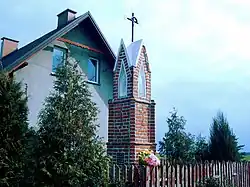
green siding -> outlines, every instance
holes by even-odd
[[[70,55],[79,62],[79,64],[84,73],[87,74],[87,68],[89,56],[90,57],[98,59],[99,63],[99,83],[98,85],[94,84],[93,85],[95,89],[102,98],[105,104],[107,105],[108,103],[108,99],[111,99],[113,96],[113,73],[112,69],[114,68],[109,65],[109,64],[113,64],[110,62],[108,63],[105,57],[105,54],[95,53],[95,52],[68,44],[66,44],[70,52]],[[95,47],[98,46],[92,41],[90,39],[83,31],[82,28],[80,31],[79,27],[77,27],[71,31],[64,36],[62,37],[72,41],[80,43],[97,49],[99,49]]]
[[[63,38],[65,38],[73,41],[76,42],[89,46],[95,48],[97,48],[97,46],[90,38],[86,32],[83,28],[80,28],[79,26],[75,28],[63,36]]]

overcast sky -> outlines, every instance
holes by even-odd
[[[245,150],[250,151],[249,137],[250,133],[250,19],[250,1],[246,0],[52,0],[35,1],[31,0],[10,0],[6,1],[0,0],[0,36],[6,36],[20,41],[20,47],[55,28],[57,23],[57,14],[67,8],[77,11],[79,16],[89,10],[98,24],[116,54],[121,37],[125,39],[125,44],[129,44],[131,36],[131,24],[124,18],[134,11],[139,23],[135,29],[135,39],[144,39],[148,54],[152,72],[152,97],[156,100],[157,134],[157,141],[161,139],[167,129],[166,119],[169,115],[169,111],[175,106],[178,110],[179,114],[184,116],[187,121],[187,130],[194,134],[201,133],[207,137],[212,118],[219,110],[223,111],[227,117],[230,124],[242,144],[246,144]]]

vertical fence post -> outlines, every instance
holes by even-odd
[[[188,169],[187,167],[188,175],[187,173],[188,181],[188,187],[190,187],[191,182],[190,178],[192,177],[190,175],[191,171],[190,173],[191,166],[192,165],[188,164]]]
[[[220,184],[223,185],[223,162],[219,162],[219,172],[220,180]]]
[[[242,165],[243,169],[242,167],[243,173],[243,181],[242,179],[243,183],[242,181],[243,186],[246,186],[246,163],[244,162],[242,163],[243,167]]]
[[[195,170],[195,166],[196,165],[192,164],[191,169],[192,169],[191,174],[192,172],[191,176],[192,180],[192,187],[194,187],[195,180],[194,182],[195,179],[194,178],[195,173],[194,168]]]
[[[145,179],[146,177],[145,183],[146,181],[146,187],[151,187],[150,184],[150,179],[151,181],[150,176],[151,176],[150,171],[150,167],[148,166],[146,166],[146,173],[145,171],[146,175]]]
[[[229,181],[228,176],[228,170],[227,163],[229,162],[225,162],[225,175],[227,182]]]
[[[186,170],[187,166],[185,164],[183,168],[184,169],[183,174],[184,172],[184,187],[187,187],[186,183],[187,183]]]
[[[229,168],[229,176],[231,184],[234,184],[233,180],[233,176],[232,172],[233,174],[232,169],[232,163],[230,161],[228,166]]]
[[[132,165],[130,165],[129,168],[128,179],[128,183],[132,185],[133,183],[134,170],[134,166]]]
[[[167,162],[166,169],[166,175],[167,179],[166,177],[167,181],[167,186],[169,187],[170,185],[169,181],[170,181],[169,173],[171,172],[169,172],[170,166],[169,162]]]
[[[179,185],[179,167],[178,166],[180,165],[176,164],[175,163],[174,171],[175,169],[174,175],[175,175],[174,179],[175,177],[175,183],[174,181],[175,186]]]
[[[166,178],[165,180],[166,168],[165,170],[166,166],[166,162],[164,162],[163,165],[160,166],[161,170],[161,186],[164,187],[165,187],[165,182]]]
[[[179,184],[181,184],[176,186],[184,187],[183,186],[183,164],[180,164],[179,167]]]
[[[199,183],[201,183],[203,174],[204,172],[204,163],[203,162],[199,162],[198,167],[199,165],[198,169],[199,167]]]
[[[113,164],[112,169],[112,183],[115,184],[116,180],[116,172],[115,169],[116,171],[116,166],[117,165]]]
[[[123,181],[125,185],[127,184],[128,180],[128,172],[127,174],[128,170],[127,165],[124,165],[123,168]]]
[[[170,187],[173,187],[173,166],[171,161],[170,166]]]
[[[160,187],[160,175],[159,168],[157,165],[155,168],[155,179],[156,177],[155,183],[155,187]]]
[[[250,186],[250,162],[247,163],[248,173],[248,186]]]

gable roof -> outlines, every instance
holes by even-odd
[[[125,54],[127,61],[128,65],[131,66],[130,59],[127,52],[126,47],[124,43],[124,41],[125,40],[121,39],[119,48],[118,49],[117,57],[115,63],[113,70],[114,72],[116,69],[117,63],[119,58],[118,58],[122,48],[124,49]]]
[[[130,44],[127,48],[127,52],[130,59],[131,66],[136,66],[139,59],[139,58],[143,44],[143,40],[142,39],[137,41],[136,41]]]
[[[136,66],[139,59],[139,58],[143,44],[143,40],[142,39],[131,43],[127,48],[125,45],[123,39],[121,39],[120,45],[118,51],[116,60],[115,65],[113,71],[115,71],[117,63],[121,48],[123,47],[125,52],[125,55],[127,59],[129,67],[133,66],[134,67]]]
[[[106,50],[109,54],[108,54],[114,62],[116,57],[104,36],[100,30],[100,29],[95,21],[89,11],[84,14],[76,18],[64,26],[56,29],[50,32],[35,40],[19,49],[16,50],[4,57],[0,59],[0,64],[2,64],[2,68],[8,70],[6,71],[10,71],[12,70],[17,66],[24,62],[27,59],[31,57],[31,56],[39,51],[44,48],[59,37],[63,36],[65,34],[77,26],[82,22],[87,19],[89,19],[92,26],[94,26],[95,30],[100,38],[102,42],[105,46]]]

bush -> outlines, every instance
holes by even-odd
[[[219,181],[217,181],[219,180],[213,177],[210,177],[206,179],[204,183],[202,183],[202,182],[197,185],[197,187],[222,187],[222,185],[220,185]]]

